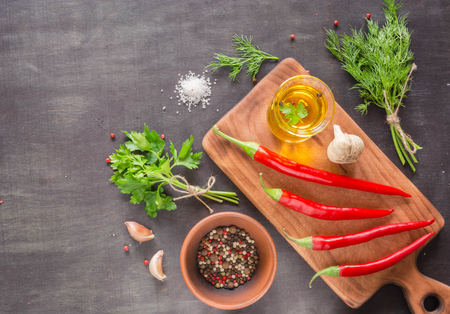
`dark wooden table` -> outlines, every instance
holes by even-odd
[[[184,106],[178,106],[173,90],[180,76],[190,72],[201,73],[217,51],[232,55],[231,38],[234,34],[252,35],[259,48],[281,58],[292,57],[331,87],[338,102],[384,152],[428,198],[446,219],[450,218],[449,116],[450,82],[449,4],[443,1],[404,1],[403,12],[409,12],[409,28],[413,31],[411,48],[418,66],[405,108],[400,111],[403,127],[424,149],[416,154],[419,161],[416,174],[401,165],[396,155],[383,110],[371,105],[368,116],[362,116],[353,109],[361,101],[356,91],[348,89],[355,83],[324,46],[325,36],[324,28],[334,28],[333,21],[339,19],[338,34],[348,33],[349,24],[359,29],[363,24],[366,13],[383,23],[382,1],[121,1],[1,1],[0,6],[0,198],[4,201],[0,206],[0,313],[190,313],[221,312],[205,305],[194,297],[185,284],[180,271],[179,256],[182,243],[189,229],[209,214],[196,199],[179,200],[176,212],[161,211],[155,220],[147,216],[142,205],[132,205],[109,180],[112,171],[104,159],[126,140],[122,131],[142,131],[145,123],[179,146],[191,134],[195,137],[194,150],[202,152],[201,141],[207,130],[252,89],[252,81],[242,73],[239,77],[240,82],[228,82],[226,69],[206,74],[213,81],[210,105],[206,109],[194,108],[190,114]],[[360,308],[354,310],[345,305],[323,281],[317,280],[312,290],[307,286],[314,272],[239,190],[240,206],[208,203],[217,211],[239,211],[256,219],[265,226],[274,239],[278,253],[278,271],[273,285],[262,299],[239,313],[410,313],[401,290],[393,285],[385,286]],[[446,227],[423,251],[418,261],[419,271],[430,277],[450,285],[450,235]],[[193,184],[203,185],[211,174],[217,178],[215,189],[238,190],[205,153],[199,169],[191,172],[179,169]],[[129,237],[124,224],[126,220],[136,221],[152,229],[157,238],[140,245]],[[168,278],[164,283],[154,280],[143,263],[161,248],[165,251],[163,267]],[[275,66],[275,62],[265,62],[257,78],[262,78]],[[128,254],[123,251],[124,245],[131,246]],[[293,42],[290,38],[291,32],[297,36]],[[116,133],[116,138],[111,140],[109,133]],[[431,299],[430,308],[437,305]]]

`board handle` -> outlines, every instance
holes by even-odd
[[[435,314],[450,313],[450,286],[444,284],[421,274],[416,267],[411,271],[409,271],[406,276],[404,276],[397,278],[397,284],[402,288],[411,312],[415,314],[430,313]],[[433,297],[437,299],[439,303],[436,308],[429,311],[425,308],[424,302],[427,297]]]

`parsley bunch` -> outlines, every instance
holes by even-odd
[[[169,184],[170,179],[173,185],[179,188],[186,190],[187,186],[174,178],[173,179],[172,168],[176,166],[183,166],[189,169],[197,169],[202,156],[202,152],[192,153],[193,135],[183,143],[179,152],[175,149],[174,145],[170,140],[170,152],[163,153],[165,146],[165,142],[155,130],[150,131],[145,124],[144,133],[133,132],[129,133],[124,131],[130,140],[124,143],[115,153],[110,156],[110,167],[115,170],[111,179],[124,194],[131,194],[130,203],[137,204],[144,202],[146,211],[149,216],[156,218],[158,210],[165,209],[170,211],[177,208],[177,206],[171,197],[164,194],[163,186]],[[235,192],[214,191],[210,190],[206,193],[201,195],[205,197],[221,203],[225,200],[238,204],[238,199]]]
[[[404,106],[402,100],[404,93],[410,90],[410,86],[407,85],[412,71],[416,67],[412,64],[413,54],[409,49],[411,33],[407,29],[406,15],[397,16],[402,4],[395,4],[395,0],[385,0],[385,6],[384,11],[386,19],[384,26],[380,28],[377,22],[367,19],[368,32],[358,31],[352,28],[352,36],[344,35],[339,38],[333,30],[326,30],[327,34],[326,46],[330,51],[342,64],[342,68],[352,75],[357,82],[353,88],[359,90],[360,97],[364,99],[364,103],[357,106],[356,110],[367,115],[368,106],[372,103],[384,109],[389,117],[400,106]],[[416,170],[410,159],[417,163],[415,156],[404,149],[411,151],[412,146],[414,151],[422,148],[414,143],[408,135],[405,139],[405,143],[402,142],[402,130],[398,122],[398,127],[400,131],[395,127],[394,123],[390,123],[390,128],[393,141],[399,157],[403,165],[407,162],[414,172]]]
[[[233,47],[240,57],[230,57],[220,53],[215,53],[214,55],[215,61],[209,64],[206,68],[213,67],[212,73],[221,67],[228,66],[230,67],[229,81],[237,80],[237,75],[245,64],[247,65],[247,76],[252,76],[253,80],[255,80],[255,78],[263,61],[267,59],[278,60],[278,58],[271,55],[260,50],[259,47],[253,45],[251,36],[247,37],[235,35],[233,37],[234,44]]]

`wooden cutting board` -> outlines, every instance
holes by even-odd
[[[333,130],[331,126],[318,135],[302,143],[296,144],[283,143],[272,134],[267,124],[266,111],[279,85],[292,76],[306,74],[305,69],[294,59],[289,58],[282,61],[263,79],[253,88],[251,92],[217,123],[220,130],[229,135],[243,141],[256,142],[297,162],[328,171],[397,187],[412,195],[412,199],[398,196],[388,196],[321,185],[296,179],[279,173],[254,161],[237,146],[217,135],[211,129],[203,139],[203,148],[212,159],[274,226],[282,235],[282,227],[286,228],[287,233],[294,237],[304,237],[314,235],[336,235],[356,232],[384,224],[430,219],[434,217],[437,221],[427,228],[379,238],[356,246],[328,251],[311,251],[290,242],[296,251],[317,271],[330,266],[342,264],[358,264],[380,259],[406,246],[428,232],[438,232],[444,227],[444,219],[436,209],[424,196],[381,151],[338,104],[332,124],[339,124],[345,133],[355,134],[361,137],[365,144],[365,149],[360,160],[353,164],[345,165],[334,164],[329,161],[326,154],[327,147],[333,138]],[[375,274],[350,278],[337,278],[326,276],[321,277],[349,307],[357,308],[372,296],[382,285],[393,283],[402,287],[410,307],[413,313],[426,313],[422,303],[426,296],[435,295],[441,302],[436,314],[450,309],[450,287],[420,274],[416,265],[419,249],[395,266]],[[320,203],[338,206],[349,206],[379,209],[395,209],[394,213],[383,218],[351,221],[324,221],[312,218],[286,208],[274,202],[261,188],[258,174],[262,172],[265,183],[269,188],[281,188]],[[326,82],[326,77],[320,78]]]

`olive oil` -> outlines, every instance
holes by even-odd
[[[280,87],[274,97],[273,101],[268,110],[268,124],[274,135],[286,142],[301,142],[320,132],[330,121],[330,109],[332,118],[334,111],[334,99],[331,93],[324,83],[317,79],[323,86],[319,84],[307,84],[314,78],[309,76],[302,76],[302,79],[296,84],[286,84],[286,82]],[[285,114],[291,111],[286,107],[291,107],[291,109],[299,110],[304,113],[296,119],[292,119],[292,115]]]

